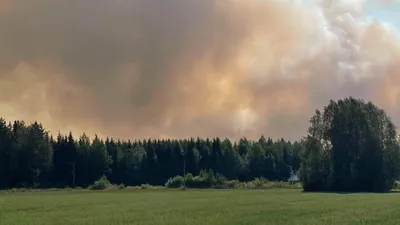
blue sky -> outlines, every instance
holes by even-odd
[[[400,1],[391,1],[394,3],[384,5],[380,4],[380,5],[376,4],[377,0],[373,0],[375,1],[367,1],[367,14],[371,17],[375,18],[379,20],[387,22],[395,26],[400,29]]]

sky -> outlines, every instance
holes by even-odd
[[[375,1],[368,0],[367,2],[366,11],[368,16],[381,21],[385,23],[389,23],[398,28],[399,30],[400,26],[400,1],[396,0],[388,0],[386,5],[381,5],[374,3]]]
[[[127,139],[149,138],[225,137],[235,139],[245,136],[254,139],[262,135],[295,140],[305,135],[313,112],[334,100],[351,96],[371,101],[386,110],[396,124],[400,126],[400,12],[400,2],[394,0],[144,0],[0,0],[0,117],[10,120],[40,121],[51,133],[64,132],[95,134]]]

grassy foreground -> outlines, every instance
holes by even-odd
[[[100,192],[88,191],[45,192],[29,193],[0,193],[0,225],[25,225],[91,224],[95,225],[122,224],[152,224],[156,225],[167,224],[175,225],[186,224],[224,224],[228,225],[237,224],[313,224],[317,225],[328,224],[386,224],[400,224],[400,193],[380,194],[342,194],[320,193],[303,193],[299,190],[276,189],[270,190],[188,190],[184,191],[162,189],[164,190],[120,190]]]

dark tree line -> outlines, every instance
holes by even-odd
[[[203,170],[212,171],[231,180],[247,181],[262,177],[276,181],[286,181],[292,174],[299,174],[305,191],[365,191],[382,192],[389,191],[400,174],[400,147],[395,125],[391,121],[384,111],[373,104],[351,98],[331,102],[322,111],[316,110],[315,115],[311,118],[308,133],[301,141],[292,143],[282,139],[275,141],[263,136],[257,141],[251,141],[244,138],[235,143],[227,139],[222,140],[218,138],[210,139],[160,140],[148,140],[126,141],[110,139],[103,140],[96,136],[91,140],[84,134],[75,139],[72,134],[53,137],[38,123],[26,125],[22,120],[7,124],[5,120],[0,119],[0,188],[25,187],[69,187],[74,186],[87,187],[104,175],[114,184],[138,185],[147,183],[153,185],[163,185],[169,178],[186,173],[197,175]]]
[[[74,186],[87,187],[104,175],[114,184],[137,185],[146,183],[154,185],[163,185],[171,177],[178,175],[183,175],[185,166],[186,173],[197,175],[202,170],[211,170],[222,175],[231,180],[236,179],[243,181],[251,180],[257,177],[262,177],[272,180],[284,181],[300,169],[300,156],[304,146],[297,142],[292,143],[282,139],[275,141],[263,136],[257,141],[251,141],[243,138],[238,142],[233,143],[228,139],[222,140],[218,138],[211,139],[161,140],[149,140],[127,141],[108,139],[103,140],[96,136],[91,140],[84,134],[75,139],[72,134],[53,137],[38,123],[26,125],[22,120],[7,124],[5,120],[1,119],[0,124],[0,188],[27,187],[70,187]]]

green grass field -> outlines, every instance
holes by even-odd
[[[313,224],[317,225],[328,224],[336,224],[340,225],[349,224],[400,224],[400,193],[380,194],[351,194],[303,193],[299,190],[273,189],[275,190],[188,190],[184,191],[176,190],[120,190],[100,192],[76,191],[25,193],[0,193],[0,225],[51,225],[66,224],[70,225],[83,224],[104,225],[113,224],[169,224],[173,225],[186,224],[224,224],[228,225],[237,224]]]

